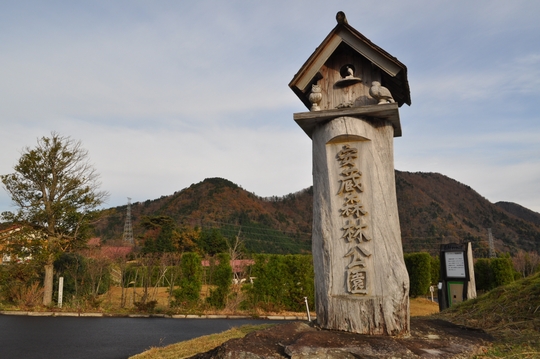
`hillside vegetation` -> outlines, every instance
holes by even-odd
[[[168,216],[174,219],[181,228],[218,228],[225,237],[232,238],[241,232],[247,250],[256,253],[275,253],[282,254],[311,252],[312,188],[282,197],[261,198],[224,178],[210,178],[168,196],[163,196],[156,200],[149,200],[132,204],[132,217],[134,237],[141,236],[144,230],[140,225],[145,216]],[[106,241],[121,238],[125,223],[126,205],[105,210],[103,219],[95,225],[95,235]]]
[[[415,173],[396,171],[396,184],[403,243],[405,252],[427,251],[436,254],[441,243],[472,241],[477,257],[488,256],[488,235],[487,228],[491,227],[497,251],[514,253],[521,249],[527,251],[540,251],[540,225],[533,221],[539,214],[515,204],[493,204],[469,187],[439,173]],[[156,199],[132,204],[132,220],[135,239],[145,231],[140,222],[147,216],[170,216],[181,228],[218,228],[224,236],[232,238],[240,233],[248,251],[259,253],[305,253],[311,250],[311,232],[313,195],[311,187],[282,197],[262,198],[225,179],[219,178],[209,178],[173,194]],[[125,220],[126,205],[103,210],[104,217],[94,226],[94,233],[104,241],[122,238]]]
[[[540,251],[540,226],[519,217],[519,213],[513,214],[490,202],[471,188],[448,177],[437,173],[413,173],[396,171],[396,184],[403,243],[411,251],[437,251],[440,243],[471,241],[477,257],[488,256],[488,234],[487,229],[491,227],[497,251],[515,253],[519,248],[528,251]]]
[[[454,307],[449,308],[436,316],[453,322],[457,324],[483,329],[496,338],[496,343],[489,357],[540,358],[540,272],[534,275],[497,288],[476,299],[466,301]]]
[[[496,202],[495,204],[506,211],[526,221],[531,222],[537,225],[540,225],[540,213],[535,212],[528,209],[518,204],[510,202],[506,202],[500,201],[502,202]]]

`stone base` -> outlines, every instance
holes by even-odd
[[[411,318],[411,334],[403,337],[373,336],[336,331],[322,330],[303,322],[293,322],[275,326],[268,329],[251,333],[243,338],[228,341],[221,346],[209,352],[196,355],[192,359],[226,358],[231,359],[287,358],[300,359],[312,359],[325,358],[330,359],[379,358],[452,358],[457,359],[483,353],[485,347],[494,339],[484,332],[479,330],[457,326],[446,321]]]

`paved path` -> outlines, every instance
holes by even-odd
[[[268,320],[242,319],[204,319],[184,318],[180,319],[162,318],[121,318],[99,317],[49,316],[39,316],[34,313],[28,315],[0,315],[0,358],[49,359],[124,359],[144,351],[153,346],[163,346],[201,336],[224,331],[232,327],[248,324],[261,324],[275,321]]]

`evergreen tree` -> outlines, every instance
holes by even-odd
[[[228,296],[229,296],[232,283],[232,279],[233,275],[232,268],[230,264],[230,258],[229,254],[225,253],[221,253],[217,255],[217,264],[214,271],[213,276],[213,282],[216,288],[211,291],[210,295],[207,299],[207,302],[211,305],[219,309],[223,309],[226,305]]]
[[[33,235],[40,240],[39,249],[44,265],[44,290],[43,305],[50,305],[52,301],[54,262],[59,255],[84,242],[87,233],[85,230],[94,210],[103,203],[108,194],[99,190],[99,176],[88,160],[88,152],[81,147],[81,143],[53,132],[50,137],[42,137],[35,148],[26,147],[14,168],[14,173],[0,176],[1,180],[17,209],[16,213],[6,212],[1,214],[5,221],[17,223],[34,231]]]
[[[200,257],[197,253],[188,252],[183,255],[180,263],[181,271],[179,284],[179,288],[175,290],[173,294],[175,298],[173,305],[178,306],[184,304],[187,306],[193,306],[197,304],[200,298],[200,292],[202,288],[202,266]]]

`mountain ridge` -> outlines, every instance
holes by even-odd
[[[516,204],[503,206],[491,203],[470,187],[439,173],[409,172],[395,171],[397,196],[404,251],[426,251],[436,254],[440,245],[451,242],[472,241],[476,256],[488,256],[487,228],[491,228],[495,241],[496,248],[499,252],[540,251],[540,225],[527,219],[539,214]],[[132,203],[133,234],[137,237],[139,221],[145,216],[170,216],[180,227],[218,228],[229,238],[241,232],[246,241],[246,245],[252,252],[303,253],[310,251],[313,198],[313,191],[311,187],[280,197],[261,197],[224,178],[208,178],[172,194],[158,199]],[[125,220],[126,205],[103,210],[103,218],[94,228],[95,234],[106,241],[121,238]]]

